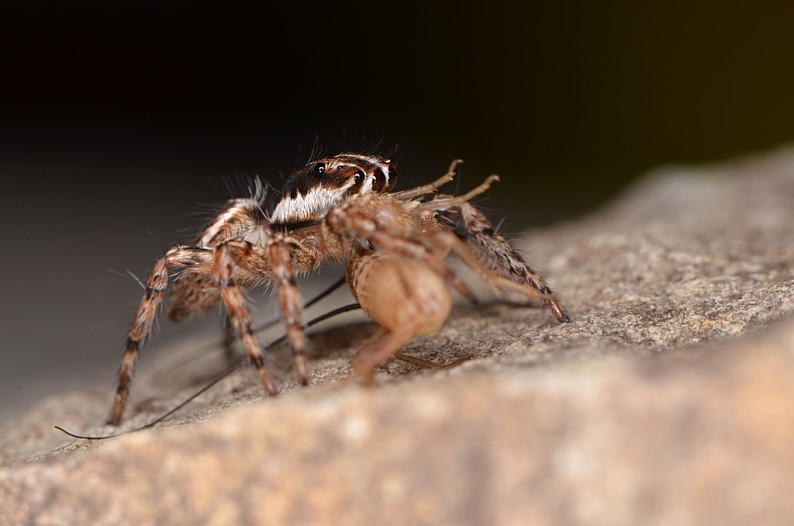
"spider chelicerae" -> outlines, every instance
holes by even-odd
[[[126,405],[137,356],[162,303],[169,281],[169,273],[174,275],[167,315],[176,322],[223,302],[231,329],[238,336],[266,391],[274,396],[279,390],[267,367],[242,290],[275,283],[298,381],[306,385],[310,379],[305,354],[301,299],[295,274],[316,268],[329,259],[346,262],[346,279],[359,305],[381,327],[352,358],[353,366],[367,384],[372,382],[374,367],[413,338],[440,330],[452,310],[449,284],[465,298],[473,297],[468,287],[448,265],[446,258],[451,252],[479,274],[498,293],[512,289],[540,302],[560,323],[569,321],[566,311],[544,281],[469,200],[483,192],[498,178],[494,176],[464,195],[439,195],[438,189],[453,179],[459,160],[452,163],[446,173],[432,183],[395,192],[396,171],[389,160],[373,155],[345,153],[310,162],[287,178],[281,199],[270,213],[263,209],[264,192],[260,184],[252,197],[229,200],[202,231],[193,245],[174,246],[155,262],[128,336],[109,424],[119,424]]]

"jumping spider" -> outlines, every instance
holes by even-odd
[[[451,251],[477,272],[497,293],[509,288],[541,302],[560,323],[570,320],[552,291],[469,200],[487,189],[497,177],[493,175],[472,191],[460,196],[436,194],[437,189],[453,179],[458,161],[454,161],[444,175],[432,183],[403,191],[394,191],[395,171],[389,160],[371,155],[347,153],[310,162],[286,180],[283,196],[270,215],[261,208],[263,193],[260,188],[253,197],[229,200],[192,246],[175,246],[158,259],[146,283],[145,291],[130,329],[120,369],[118,386],[109,423],[119,424],[125,407],[139,348],[149,332],[168,285],[169,271],[176,271],[167,316],[177,322],[223,301],[232,327],[270,396],[277,394],[278,388],[265,363],[242,290],[265,284],[275,284],[298,379],[303,385],[308,383],[300,294],[296,284],[296,273],[316,268],[326,260],[346,261],[346,279],[362,309],[381,326],[351,360],[354,367],[367,383],[372,382],[373,368],[414,337],[439,331],[451,312],[450,283],[463,297],[471,298],[471,293],[444,260]]]

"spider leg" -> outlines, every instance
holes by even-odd
[[[258,373],[265,390],[271,395],[276,395],[278,391],[274,379],[265,365],[260,343],[253,329],[251,316],[246,304],[245,298],[240,288],[236,283],[234,277],[235,263],[231,253],[235,244],[238,249],[240,243],[230,242],[220,243],[215,251],[213,272],[221,291],[221,296],[227,311],[229,318],[251,361]],[[248,243],[242,242],[245,246],[250,247]]]
[[[434,247],[445,255],[451,251],[468,266],[477,272],[483,280],[487,282],[497,295],[501,295],[503,289],[509,289],[521,293],[530,299],[544,301],[550,299],[556,299],[549,293],[544,293],[525,283],[519,283],[501,276],[495,271],[481,262],[467,245],[453,234],[444,230],[440,230],[421,235],[417,238],[425,243],[430,247]]]
[[[278,287],[279,304],[285,324],[290,348],[292,352],[297,376],[300,383],[304,385],[308,385],[308,369],[305,354],[306,343],[302,326],[302,301],[296,281],[295,271],[292,265],[292,258],[299,246],[279,237],[268,245],[268,260]]]
[[[176,269],[208,267],[211,263],[211,250],[194,247],[181,247],[177,246],[170,249],[164,256],[157,260],[147,280],[144,293],[129,331],[125,350],[119,372],[119,381],[108,424],[117,425],[120,421],[128,399],[131,382],[140,348],[150,331],[168,285],[168,269]]]
[[[206,311],[220,301],[220,295],[211,273],[211,264],[205,268],[198,269],[194,268],[184,270],[179,274],[179,278],[171,284],[166,315],[171,321],[182,322],[199,313]]]
[[[460,203],[446,209],[437,209],[436,213],[440,224],[445,230],[453,233],[464,242],[485,266],[495,271],[501,276],[519,284],[526,284],[545,295],[540,301],[559,322],[565,323],[571,320],[552,290],[538,273],[531,268],[503,236],[498,233],[481,211],[469,203]]]
[[[231,320],[228,316],[224,316],[222,323],[223,338],[222,345],[224,357],[228,363],[232,364],[237,361],[235,354],[234,341],[235,343],[235,329]]]
[[[303,309],[301,297],[296,282],[296,270],[308,270],[314,268],[322,258],[322,248],[319,239],[320,233],[316,232],[299,239],[280,233],[275,234],[264,246],[256,245],[243,241],[231,241],[226,243],[230,254],[237,266],[251,276],[256,276],[260,279],[276,283],[278,292],[280,309],[285,323],[289,344],[293,357],[297,377],[301,384],[306,385],[309,378],[307,361],[305,356],[306,342],[302,325]]]

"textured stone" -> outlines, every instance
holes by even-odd
[[[11,524],[137,523],[410,524],[787,524],[794,515],[794,333],[794,321],[784,320],[794,309],[794,151],[782,150],[773,154],[701,168],[668,168],[646,177],[607,209],[584,219],[529,234],[519,242],[535,265],[549,275],[571,310],[572,324],[557,325],[543,312],[520,304],[488,303],[479,308],[459,306],[441,333],[409,343],[407,353],[440,363],[470,358],[456,368],[428,370],[393,360],[381,367],[374,390],[351,385],[347,360],[373,329],[354,317],[313,337],[313,388],[293,390],[288,355],[282,347],[273,354],[285,395],[266,400],[250,370],[236,372],[160,427],[102,442],[75,441],[51,429],[54,423],[92,434],[111,431],[96,425],[106,416],[112,392],[98,386],[49,400],[25,417],[5,425],[0,434],[0,522]],[[216,352],[199,356],[189,340],[137,380],[127,430],[146,422],[193,392],[220,365]]]

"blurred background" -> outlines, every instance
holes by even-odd
[[[144,278],[155,258],[176,240],[189,241],[179,230],[202,221],[186,214],[230,197],[223,179],[260,175],[275,184],[307,158],[315,142],[329,152],[376,147],[396,160],[402,185],[427,181],[443,172],[451,158],[465,158],[461,185],[469,188],[494,171],[504,178],[483,202],[511,233],[577,216],[593,210],[653,166],[714,161],[780,145],[794,138],[793,4],[726,2],[376,2],[351,3],[287,0],[207,7],[188,2],[77,3],[30,1],[4,5],[0,26],[0,210],[3,232],[0,373],[0,419],[22,412],[42,396],[99,379],[112,391],[125,333],[141,291],[125,270]],[[162,340],[198,331],[202,322],[179,328],[165,321]],[[556,247],[540,247],[541,261]]]

